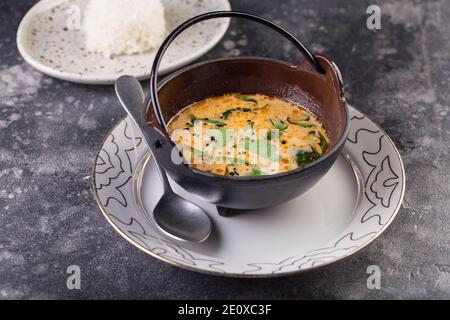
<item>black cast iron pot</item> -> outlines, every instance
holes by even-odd
[[[219,207],[219,213],[224,212],[223,208],[246,209],[258,209],[276,205],[294,198],[306,191],[319,181],[334,163],[342,148],[346,138],[349,124],[348,111],[343,92],[340,73],[332,61],[323,55],[313,55],[291,34],[279,26],[263,18],[246,13],[230,11],[208,13],[192,18],[181,25],[168,36],[157,52],[150,75],[150,93],[146,100],[148,122],[153,128],[147,137],[154,157],[161,167],[182,187],[205,201],[215,204]],[[330,138],[330,147],[327,153],[307,166],[279,174],[253,177],[247,176],[223,176],[196,170],[183,163],[173,161],[175,144],[170,140],[165,124],[184,107],[213,96],[219,96],[227,93],[258,93],[275,96],[297,103],[317,116],[324,125]],[[264,24],[288,38],[306,57],[299,65],[293,66],[273,59],[251,58],[242,58],[222,59],[200,63],[184,68],[169,76],[158,85],[157,72],[163,55],[172,41],[184,30],[198,22],[221,17],[237,17],[249,19]]]

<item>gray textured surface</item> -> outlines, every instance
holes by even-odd
[[[0,299],[25,298],[340,298],[450,298],[450,258],[448,246],[450,237],[450,172],[449,145],[450,127],[449,112],[450,88],[450,3],[446,0],[426,1],[362,1],[358,0],[324,1],[232,1],[233,8],[250,11],[275,20],[290,30],[317,52],[324,52],[333,57],[341,69],[345,80],[348,100],[367,114],[389,133],[401,151],[407,172],[407,187],[404,205],[391,227],[376,241],[356,255],[327,267],[289,278],[257,280],[227,279],[193,273],[166,265],[144,254],[121,238],[104,219],[94,201],[89,180],[93,158],[102,138],[123,114],[114,96],[113,87],[96,87],[72,84],[52,79],[33,70],[19,56],[15,43],[15,33],[21,18],[35,1],[3,0],[0,7]],[[233,21],[225,39],[206,58],[228,55],[252,55],[269,56],[294,62],[299,57],[290,46],[269,33],[243,21]],[[365,28],[366,8],[370,3],[379,3],[382,11],[382,30],[370,31]],[[66,266],[78,264],[82,271],[82,291],[69,291],[66,287]],[[382,273],[382,290],[367,290],[365,269],[372,264],[380,265]]]

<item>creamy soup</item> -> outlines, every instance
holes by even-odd
[[[172,118],[168,125],[169,134],[180,150],[184,160],[196,169],[221,175],[240,176],[254,176],[275,174],[305,166],[321,157],[328,150],[329,140],[325,128],[314,115],[298,105],[276,97],[259,94],[229,94],[222,96],[209,98],[185,108]]]

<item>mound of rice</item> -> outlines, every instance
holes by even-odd
[[[158,47],[162,42],[164,38],[166,29],[164,15],[164,9],[160,0],[90,0],[87,5],[84,16],[83,29],[85,35],[86,47],[89,51],[101,53],[107,57],[136,54],[145,52]]]

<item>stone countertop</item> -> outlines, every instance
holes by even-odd
[[[124,114],[115,97],[112,86],[87,86],[56,80],[35,71],[20,58],[15,42],[16,30],[22,17],[35,1],[25,0],[3,0],[0,4],[0,205],[0,299],[29,298],[174,298],[192,299],[217,298],[365,299],[370,298],[450,298],[450,258],[448,245],[450,238],[450,168],[449,148],[450,126],[449,112],[450,90],[450,6],[446,0],[414,1],[370,1],[350,0],[328,1],[282,1],[256,0],[232,1],[233,8],[255,13],[274,20],[290,30],[316,52],[323,52],[333,57],[343,74],[347,98],[386,130],[399,148],[406,168],[407,182],[404,205],[396,219],[384,234],[362,251],[340,262],[302,274],[285,278],[244,280],[203,275],[173,267],[156,260],[135,248],[114,231],[101,214],[92,195],[90,177],[94,156],[103,137]],[[241,55],[267,56],[294,62],[299,59],[294,49],[276,36],[245,21],[234,21],[222,42],[204,58]],[[82,269],[82,290],[66,289],[66,267],[74,263]],[[367,6],[373,3],[381,6],[381,30],[366,29]],[[374,264],[381,267],[381,290],[368,290],[366,268]]]

